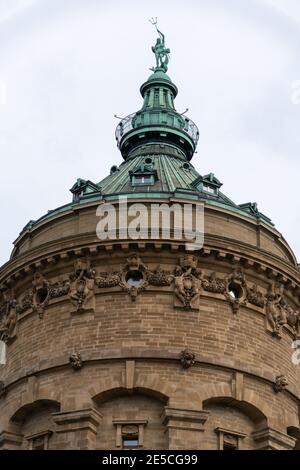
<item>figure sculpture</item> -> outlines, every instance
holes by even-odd
[[[157,24],[157,19],[150,20],[151,24],[154,25],[159,35],[156,42],[155,46],[152,47],[152,51],[154,52],[156,60],[156,66],[157,67],[150,69],[154,71],[161,70],[164,72],[167,72],[168,68],[170,49],[166,48],[165,45],[165,37],[163,33],[158,29]]]

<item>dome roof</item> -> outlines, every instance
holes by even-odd
[[[162,70],[155,70],[153,74],[150,75],[147,81],[148,82],[157,81],[164,80],[162,81],[167,81],[172,83],[172,81],[170,77]]]

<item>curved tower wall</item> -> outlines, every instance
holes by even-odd
[[[72,186],[73,202],[27,225],[18,238],[10,260],[0,269],[0,334],[2,358],[6,355],[6,363],[0,366],[0,449],[116,449],[129,448],[158,449],[298,449],[300,445],[299,411],[300,379],[297,350],[292,350],[300,336],[299,318],[300,275],[296,260],[289,246],[267,217],[259,212],[256,204],[237,205],[220,192],[221,182],[212,174],[201,177],[189,161],[197,144],[199,133],[193,122],[176,112],[173,101],[178,90],[163,70],[157,70],[141,88],[145,101],[142,110],[119,123],[116,135],[125,163],[112,168],[110,175],[98,184],[80,179]],[[157,238],[147,231],[137,240],[125,235],[98,239],[99,210],[111,204],[119,221],[119,196],[126,197],[128,208],[137,203],[149,212],[153,204],[177,205],[181,209],[187,204],[204,207],[204,244],[195,250],[187,249],[186,240],[173,237],[176,230],[175,218],[170,218],[170,235],[163,233]],[[160,227],[165,228],[166,220],[163,216]],[[133,220],[129,213],[126,225]]]

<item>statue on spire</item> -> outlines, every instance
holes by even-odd
[[[150,21],[152,25],[154,25],[159,35],[159,37],[156,42],[155,46],[152,47],[152,51],[154,52],[156,60],[156,67],[151,68],[154,72],[158,70],[162,70],[163,72],[167,72],[168,68],[170,49],[166,48],[165,45],[165,38],[164,34],[160,31],[159,30],[157,26],[157,18],[152,18]]]

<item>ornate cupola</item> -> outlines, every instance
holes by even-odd
[[[199,137],[199,132],[197,127],[194,122],[184,115],[177,112],[174,106],[174,100],[178,93],[177,87],[166,73],[170,50],[165,47],[165,37],[155,26],[159,35],[155,46],[151,49],[155,53],[156,61],[156,66],[151,69],[153,73],[141,87],[140,91],[144,101],[143,105],[140,111],[132,114],[121,120],[116,129],[116,137],[118,145],[124,159],[128,159],[136,156],[136,151],[141,149],[145,150],[145,145],[150,150],[152,154],[161,153],[161,149],[167,147],[170,153],[174,148],[176,154],[182,158],[190,160],[195,151]]]

